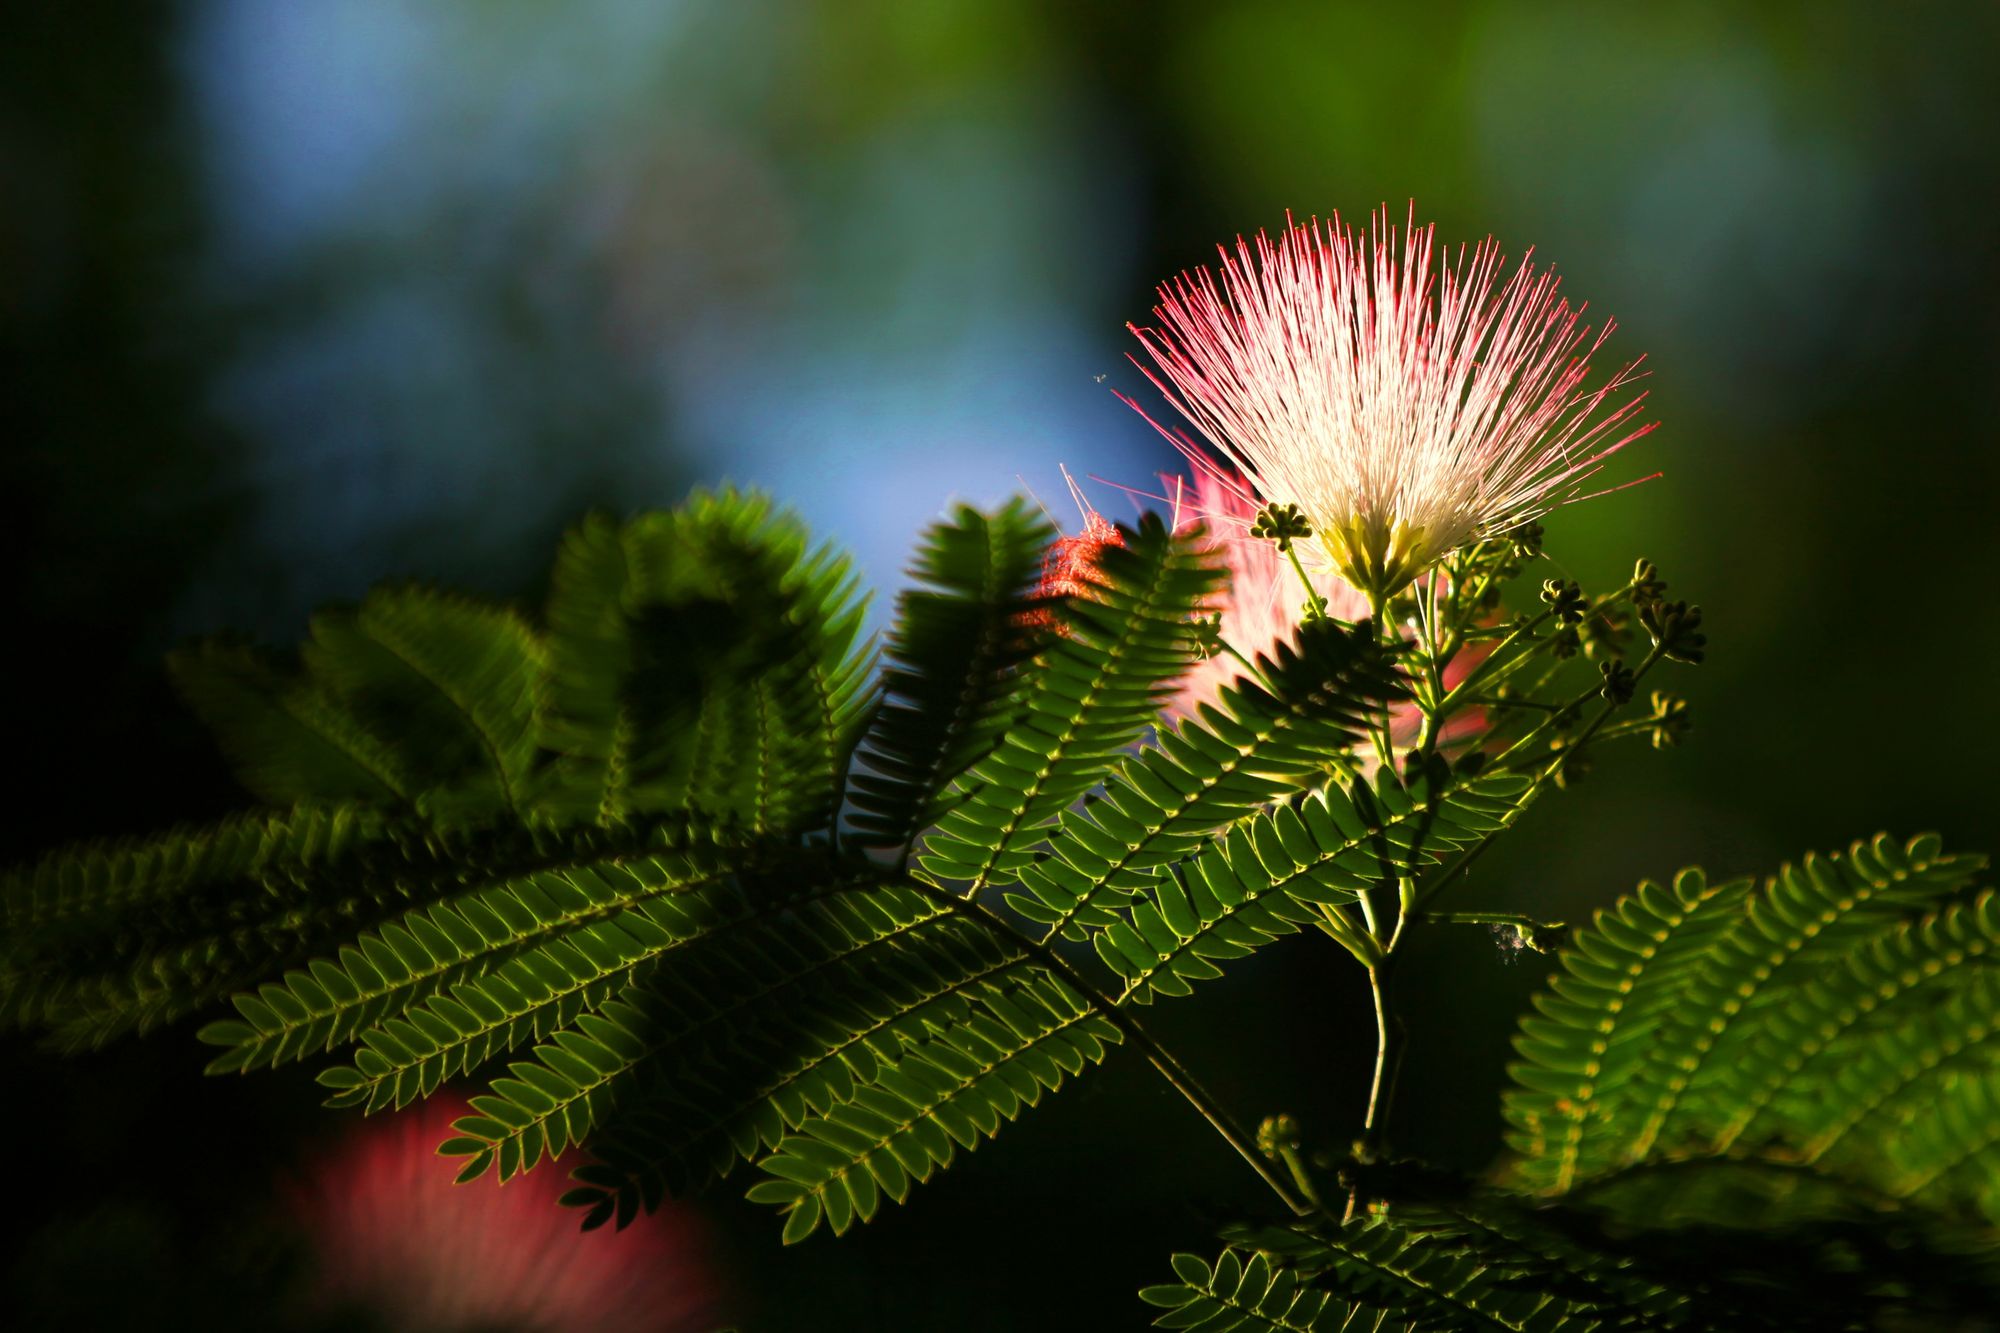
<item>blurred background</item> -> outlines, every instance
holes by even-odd
[[[1025,486],[1074,527],[1059,467],[1144,487],[1171,456],[1112,390],[1151,397],[1125,355],[1157,281],[1212,256],[1214,243],[1300,215],[1415,206],[1447,239],[1533,246],[1595,314],[1617,316],[1611,360],[1647,354],[1656,431],[1620,463],[1664,478],[1551,519],[1552,570],[1610,587],[1644,554],[1707,613],[1711,661],[1668,682],[1693,698],[1697,730],[1682,750],[1613,753],[1483,861],[1472,885],[1487,903],[1570,919],[1684,863],[1747,871],[1884,828],[1993,849],[1996,625],[1987,584],[2000,470],[1992,401],[1999,376],[2000,11],[1988,3],[1282,3],[810,0],[72,0],[10,9],[0,42],[0,324],[13,748],[24,776],[0,840],[10,862],[74,837],[135,833],[237,804],[224,769],[165,685],[160,656],[180,639],[227,629],[288,644],[314,605],[409,575],[534,602],[557,534],[588,506],[642,510],[724,478],[767,488],[855,551],[888,607],[913,533],[954,497],[988,502]],[[381,1294],[329,1310],[297,1296],[343,1252],[296,1191],[354,1125],[321,1110],[306,1075],[207,1082],[183,1033],[77,1060],[6,1048],[18,1119],[7,1273],[21,1327],[264,1327],[340,1319],[361,1327],[610,1327],[562,1307],[466,1311]],[[1144,1321],[1129,1293],[1256,1196],[1257,1182],[1136,1062],[1116,1058],[860,1234],[781,1250],[767,1215],[724,1191],[656,1223],[687,1299],[649,1302],[657,1328],[1118,1328]],[[1232,983],[1156,1017],[1167,1040],[1246,1116],[1289,1109],[1328,1147],[1353,1134],[1369,1051],[1364,986],[1326,941],[1296,940],[1236,969]],[[1472,1169],[1494,1156],[1507,1032],[1543,972],[1473,932],[1428,943],[1412,967],[1416,1045],[1400,1105],[1399,1147]],[[1099,508],[1129,518],[1129,500],[1093,485]]]

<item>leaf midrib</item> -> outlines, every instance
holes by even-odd
[[[1201,781],[1199,787],[1171,809],[1155,806],[1151,808],[1165,816],[1145,832],[1143,838],[1093,876],[1090,884],[1071,907],[1063,911],[1059,918],[1042,937],[1041,944],[1051,944],[1076,916],[1095,904],[1097,898],[1116,875],[1128,867],[1139,854],[1154,847],[1171,824],[1196,806],[1214,788],[1241,770],[1261,745],[1288,730],[1305,717],[1306,705],[1320,701],[1315,693],[1307,698],[1286,704],[1284,712],[1269,719],[1269,730],[1256,731],[1251,744],[1235,746],[1236,754],[1210,779]],[[1118,779],[1136,793],[1137,788],[1121,772]],[[1231,717],[1239,725],[1246,725],[1239,717]],[[1209,735],[1216,736],[1212,729],[1203,728]],[[1200,834],[1189,841],[1200,842]]]

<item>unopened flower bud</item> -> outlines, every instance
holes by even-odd
[[[1300,1126],[1293,1116],[1283,1113],[1267,1117],[1260,1123],[1257,1133],[1257,1148],[1268,1157],[1275,1157],[1284,1150],[1297,1151],[1302,1143]]]
[[[1621,660],[1613,660],[1598,664],[1604,681],[1600,692],[1603,698],[1614,705],[1621,705],[1631,700],[1636,682],[1633,671]]]
[[[1651,713],[1649,720],[1651,727],[1649,735],[1652,746],[1657,749],[1675,745],[1692,727],[1689,707],[1686,701],[1660,691],[1653,691],[1650,696]]]
[[[1699,664],[1705,657],[1706,636],[1698,632],[1703,619],[1700,608],[1683,601],[1671,603],[1660,601],[1647,606],[1641,610],[1641,620],[1653,642],[1667,658],[1688,664]]]
[[[1545,532],[1543,525],[1536,521],[1529,521],[1510,530],[1504,535],[1511,543],[1514,557],[1523,563],[1541,555]]]
[[[1650,560],[1641,558],[1636,561],[1632,578],[1631,599],[1635,607],[1643,608],[1648,605],[1662,601],[1666,585],[1665,581],[1659,578],[1657,568]]]
[[[1281,551],[1291,551],[1293,540],[1313,537],[1312,525],[1296,504],[1271,504],[1259,513],[1251,529],[1251,536],[1274,540]]]
[[[1551,607],[1558,621],[1563,625],[1572,626],[1582,622],[1587,612],[1587,605],[1580,585],[1574,581],[1548,579],[1543,582],[1540,595],[1542,601]]]

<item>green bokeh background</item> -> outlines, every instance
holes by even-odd
[[[289,640],[314,602],[408,574],[531,599],[556,532],[583,507],[669,504],[694,482],[732,475],[809,509],[831,483],[857,493],[833,521],[887,591],[912,525],[991,458],[1031,374],[1053,374],[1078,405],[1018,432],[1037,460],[1143,482],[1154,445],[1092,377],[1134,390],[1121,322],[1145,317],[1153,282],[1210,256],[1214,243],[1297,214],[1416,206],[1448,238],[1535,247],[1647,363],[1657,419],[1625,474],[1663,477],[1549,521],[1559,571],[1604,588],[1644,554],[1706,612],[1711,661],[1671,683],[1692,698],[1697,729],[1683,750],[1617,752],[1483,860],[1468,888],[1488,904],[1571,918],[1688,862],[1736,872],[1884,829],[1993,848],[1996,633],[1990,586],[2000,454],[1992,404],[1999,371],[2000,11],[1988,4],[1186,3],[728,3],[675,5],[672,30],[637,23],[638,5],[440,4],[413,45],[400,6],[230,3],[75,3],[10,15],[0,47],[0,314],[14,703],[9,732],[22,774],[0,845],[15,860],[72,837],[132,833],[229,807],[228,777],[164,685],[159,656],[181,636],[230,626]],[[1128,1293],[1255,1196],[1255,1181],[1135,1060],[1114,1059],[859,1235],[780,1251],[770,1219],[725,1194],[706,1203],[746,1325],[759,1328],[1109,1328],[1143,1321]],[[33,1322],[106,1327],[135,1312],[187,1327],[252,1326],[271,1261],[253,1226],[273,1173],[308,1157],[327,1124],[305,1077],[205,1083],[186,1033],[74,1061],[9,1046],[21,1180],[9,1266]],[[1327,942],[1297,939],[1157,1020],[1166,1039],[1246,1116],[1291,1109],[1320,1143],[1339,1145],[1357,1120],[1370,1032],[1361,980]],[[1506,1035],[1545,966],[1509,960],[1473,931],[1422,945],[1398,1145],[1467,1168],[1493,1157]],[[397,343],[346,317],[360,296],[454,313]],[[423,77],[378,85],[385,50]]]

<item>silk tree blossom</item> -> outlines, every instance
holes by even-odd
[[[1503,280],[1506,262],[1491,238],[1453,257],[1434,253],[1434,226],[1391,227],[1384,210],[1362,236],[1334,220],[1288,225],[1281,236],[1221,249],[1220,278],[1201,268],[1160,287],[1156,328],[1131,327],[1158,369],[1141,369],[1206,440],[1239,467],[1263,502],[1296,504],[1315,530],[1300,546],[1378,606],[1459,545],[1500,533],[1585,496],[1582,486],[1612,454],[1653,428],[1632,426],[1645,394],[1630,392],[1638,361],[1588,389],[1588,363],[1615,326],[1594,334],[1559,291],[1554,271],[1537,272],[1526,258]],[[1187,437],[1162,430],[1186,452]]]
[[[436,1146],[468,1108],[462,1097],[442,1092],[418,1107],[360,1126],[291,1190],[291,1211],[304,1230],[316,1261],[314,1302],[328,1312],[366,1314],[369,1327],[398,1330],[534,1329],[552,1333],[696,1333],[721,1323],[724,1300],[701,1227],[694,1215],[669,1206],[616,1233],[581,1232],[576,1212],[557,1203],[570,1184],[561,1168],[548,1164],[501,1186],[490,1178],[454,1185],[458,1162],[438,1156]]]

